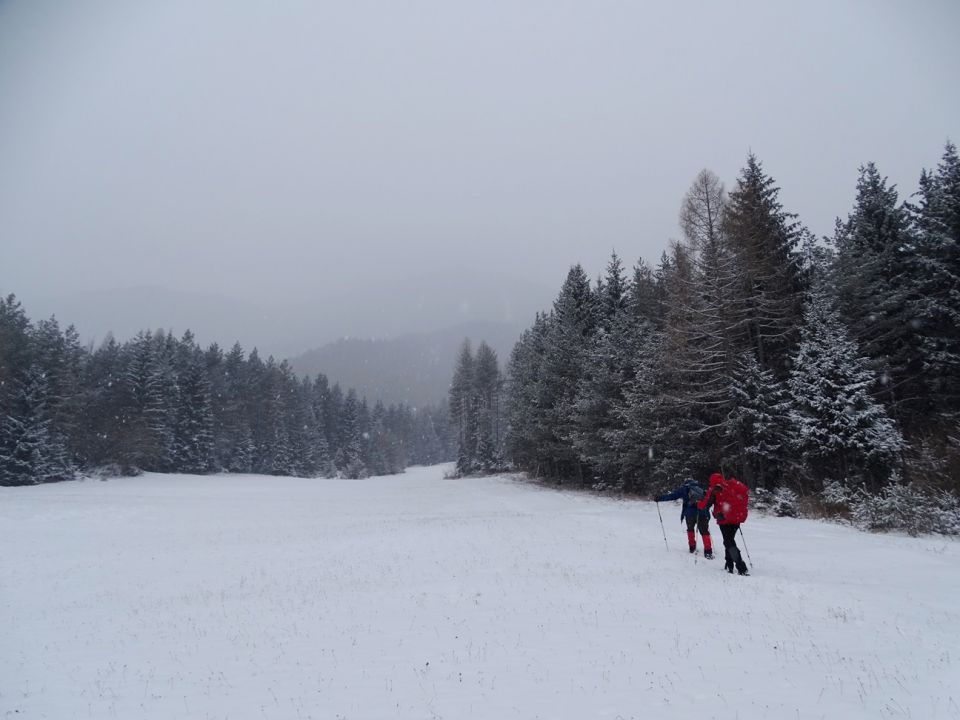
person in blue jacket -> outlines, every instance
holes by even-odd
[[[713,559],[712,543],[709,531],[709,509],[705,507],[705,491],[694,479],[689,479],[673,491],[655,497],[656,502],[670,501],[679,499],[683,501],[681,512],[681,522],[686,521],[687,527],[687,535],[690,553],[696,552],[697,547],[695,529],[699,531],[703,539],[704,551],[704,558]]]

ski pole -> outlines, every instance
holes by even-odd
[[[751,570],[753,569],[752,560],[750,556],[749,549],[748,549],[742,529],[742,524],[739,528],[740,533],[744,544],[744,548],[746,552],[748,560]]]
[[[657,511],[660,519],[660,522],[666,549],[669,551],[669,547],[668,547],[666,535],[661,513],[659,509],[659,502],[656,502]]]

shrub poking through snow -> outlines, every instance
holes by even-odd
[[[847,485],[839,481],[828,481],[824,485],[820,495],[820,499],[826,509],[836,512],[844,512],[849,511],[851,502],[851,490]]]
[[[872,495],[862,489],[857,492],[856,501],[864,511],[854,517],[854,522],[869,530],[904,531],[911,535],[930,533],[949,535],[960,535],[960,497],[945,491],[926,491],[913,485],[889,484],[878,495]]]
[[[798,517],[800,499],[796,492],[786,487],[779,487],[772,490],[759,488],[753,491],[751,503],[757,510],[773,514],[780,517]]]

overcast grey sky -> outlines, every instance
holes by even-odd
[[[960,43],[958,2],[557,2],[346,2],[222,0],[0,0],[0,292],[16,292],[30,306],[70,319],[68,306],[83,293],[141,286],[220,296],[228,303],[323,308],[312,320],[317,339],[332,334],[391,334],[419,328],[415,313],[426,314],[423,290],[442,276],[466,278],[462,285],[436,282],[438,304],[529,324],[531,305],[548,305],[571,263],[579,261],[595,276],[614,246],[630,265],[641,256],[654,265],[677,228],[679,202],[698,170],[708,166],[730,186],[751,148],[781,185],[783,203],[819,235],[831,231],[834,216],[848,212],[859,164],[872,159],[906,193],[913,192],[921,167],[935,165],[947,137],[960,142]],[[471,283],[496,285],[499,299],[487,311],[467,288]]]

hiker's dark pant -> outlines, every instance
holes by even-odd
[[[725,551],[725,562],[727,567],[731,568],[735,566],[738,571],[745,571],[747,567],[741,556],[739,549],[736,543],[736,535],[740,526],[739,524],[719,524]]]
[[[709,516],[700,514],[699,513],[695,516],[687,515],[686,520],[688,532],[693,532],[695,528],[699,531],[702,536],[709,536]]]

